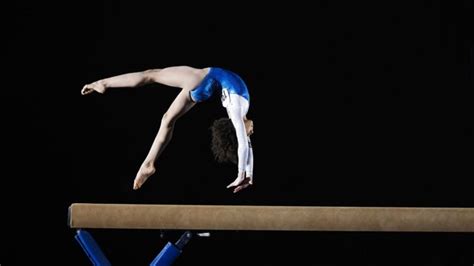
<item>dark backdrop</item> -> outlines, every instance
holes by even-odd
[[[107,1],[50,3],[22,1],[3,8],[5,54],[2,94],[4,172],[1,181],[1,265],[27,265],[33,263],[71,265],[89,265],[66,222],[67,208],[72,202],[331,206],[391,206],[474,207],[472,188],[473,168],[473,74],[472,1],[459,1],[451,4],[428,1],[406,4],[345,4],[322,1],[309,4],[265,4],[221,3],[211,4],[176,2]],[[448,233],[213,232],[212,238],[192,240],[176,265],[239,265],[246,263],[261,265],[401,265],[473,265],[473,234]],[[251,94],[251,105],[248,116],[254,120],[255,186],[235,195],[224,188],[235,178],[236,166],[214,163],[209,147],[210,137],[209,127],[214,119],[226,115],[217,97],[194,108],[177,123],[174,138],[157,163],[158,170],[139,191],[131,190],[133,179],[157,132],[161,117],[177,93],[177,89],[155,84],[139,88],[112,90],[104,95],[80,96],[83,84],[113,75],[174,65],[190,65],[196,67],[219,66],[238,72],[247,83]],[[168,240],[175,240],[180,232],[170,232],[161,240],[159,231],[91,230],[111,261],[124,265],[147,265]]]

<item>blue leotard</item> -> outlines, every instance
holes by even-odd
[[[249,92],[245,83],[238,75],[230,71],[220,68],[215,67],[211,67],[209,72],[204,78],[200,84],[190,92],[191,99],[195,102],[200,102],[205,101],[212,97],[215,92],[226,88],[228,92],[240,95],[248,101],[250,100]]]

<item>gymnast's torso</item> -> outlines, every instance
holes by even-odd
[[[195,102],[201,102],[205,101],[209,99],[213,96],[215,92],[222,92],[222,97],[225,97],[225,93],[237,94],[249,101],[250,99],[249,93],[246,85],[242,78],[235,73],[231,72],[231,71],[216,67],[211,67],[206,75],[199,85],[192,90],[190,92],[191,99]]]

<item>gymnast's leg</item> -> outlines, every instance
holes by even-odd
[[[208,72],[210,69],[198,69],[187,66],[178,66],[174,67],[169,67],[162,69],[153,69],[137,72],[133,72],[119,75],[99,80],[89,84],[84,85],[81,92],[84,96],[93,92],[104,93],[110,88],[126,88],[124,87],[132,88],[154,83],[158,83],[173,87],[175,87],[190,90],[197,86]]]
[[[148,178],[155,173],[155,162],[170,141],[171,140],[176,120],[192,108],[195,104],[190,98],[188,90],[183,89],[178,95],[162,118],[159,130],[156,136],[149,152],[141,166],[134,180],[133,189],[138,190]]]

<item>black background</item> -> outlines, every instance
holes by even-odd
[[[71,265],[90,265],[66,224],[67,207],[73,202],[332,206],[391,206],[474,207],[472,188],[473,168],[473,4],[469,1],[436,2],[420,1],[407,4],[368,4],[321,1],[309,4],[293,3],[270,4],[214,3],[111,1],[48,3],[36,1],[22,1],[2,8],[5,46],[2,92],[4,174],[1,180],[1,265],[28,265],[32,263]],[[211,238],[192,240],[175,265],[350,265],[473,265],[474,239],[473,234],[451,233],[247,232],[213,232]],[[188,65],[196,67],[219,66],[240,73],[250,89],[251,104],[248,116],[254,120],[255,186],[235,195],[224,187],[235,178],[236,166],[215,163],[209,150],[210,136],[209,127],[213,120],[226,115],[217,98],[197,106],[178,121],[173,139],[157,163],[157,171],[138,192],[132,190],[133,179],[158,130],[160,119],[179,90],[156,84],[139,88],[111,90],[104,95],[80,96],[83,84],[114,75],[174,65]],[[161,240],[159,231],[135,230],[90,230],[114,265],[147,265],[168,240],[175,241],[180,232],[170,232]]]

